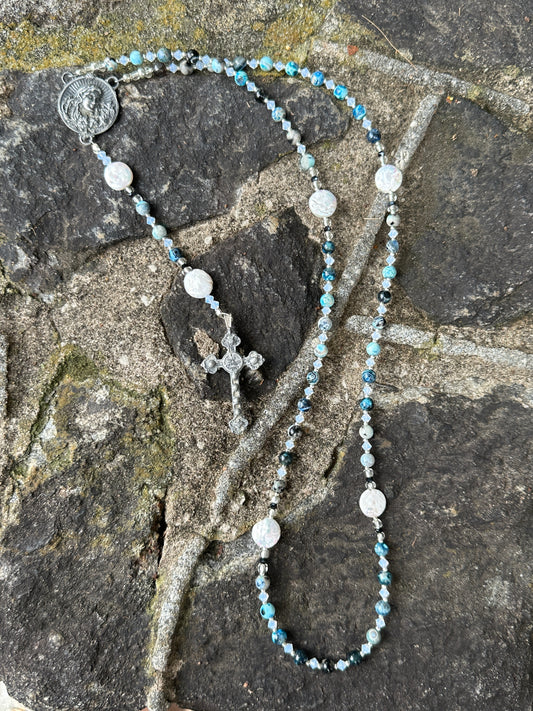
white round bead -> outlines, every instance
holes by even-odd
[[[314,215],[321,218],[330,217],[336,211],[337,201],[334,195],[330,191],[323,189],[313,192],[309,200],[309,208]]]
[[[385,193],[395,192],[400,186],[402,182],[402,171],[392,164],[386,164],[378,169],[375,175],[375,182],[378,189]]]
[[[370,425],[366,424],[360,428],[359,431],[361,438],[366,439],[370,439],[373,435],[374,432],[372,427]]]
[[[382,514],[386,507],[386,499],[383,493],[377,489],[366,489],[361,495],[359,501],[360,507],[364,515],[371,518],[375,518]]]
[[[281,534],[281,530],[278,522],[274,519],[267,517],[255,524],[252,529],[252,538],[257,545],[262,548],[272,548],[278,541]]]
[[[133,180],[133,174],[131,168],[125,163],[117,161],[118,162],[112,162],[104,168],[104,178],[108,185],[114,190],[122,190],[130,185]]]
[[[184,276],[184,288],[189,295],[195,298],[204,298],[211,293],[213,286],[213,281],[210,275],[202,269],[193,269]]]

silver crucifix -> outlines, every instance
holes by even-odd
[[[240,372],[245,366],[252,370],[256,370],[264,363],[264,357],[255,351],[251,351],[248,355],[243,357],[236,351],[236,347],[241,343],[241,339],[229,327],[221,342],[227,351],[221,359],[213,355],[207,356],[202,363],[202,367],[210,374],[215,374],[221,367],[230,374],[233,417],[229,422],[229,428],[236,434],[241,434],[247,427],[249,423],[242,413],[241,409],[239,379]]]

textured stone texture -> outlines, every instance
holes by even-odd
[[[59,367],[34,427],[32,445],[25,458],[16,463],[4,487],[3,521],[0,542],[0,629],[0,674],[29,706],[57,711],[116,707],[131,709],[142,708],[147,678],[142,666],[150,633],[149,607],[155,590],[155,580],[164,530],[164,498],[169,472],[170,439],[164,424],[164,411],[159,395],[128,392],[98,377],[93,364],[74,350]]]
[[[432,65],[457,68],[465,65],[478,68],[517,65],[522,68],[532,68],[533,46],[532,14],[530,6],[517,0],[503,4],[491,0],[484,2],[478,0],[459,5],[441,3],[436,0],[429,2],[419,0],[415,2],[390,4],[382,0],[373,0],[363,3],[358,0],[341,0],[336,7],[336,12],[341,16],[348,17],[370,29],[379,37],[378,33],[364,20],[363,16],[370,18],[389,38],[397,48],[410,50],[413,61],[428,63]]]
[[[406,193],[403,200],[406,213],[406,247],[400,262],[400,282],[416,306],[424,310],[439,323],[476,326],[501,325],[529,312],[533,304],[533,246],[531,242],[531,203],[533,199],[533,146],[525,137],[510,130],[499,121],[469,102],[462,100],[450,104],[442,102],[406,180]]]
[[[255,556],[245,557],[256,547],[244,541],[224,547],[213,545],[200,570],[213,581],[202,585],[199,573],[176,650],[178,665],[176,699],[199,710],[286,708],[334,708],[347,711],[356,704],[368,708],[461,711],[466,708],[525,711],[531,707],[531,690],[528,684],[528,635],[531,623],[530,560],[524,553],[531,544],[527,490],[532,485],[529,411],[515,400],[512,389],[504,389],[475,401],[437,394],[425,402],[409,401],[389,412],[375,412],[378,485],[388,497],[388,509],[383,517],[391,548],[392,596],[393,611],[382,644],[361,667],[328,676],[294,666],[270,640],[265,621],[260,618],[254,583]],[[282,537],[271,558],[272,598],[279,622],[295,643],[321,657],[341,655],[360,643],[375,616],[373,606],[378,598],[377,559],[372,549],[375,538],[371,524],[359,513],[357,501],[361,490],[360,441],[357,435],[349,445],[345,460],[329,482],[329,496],[306,516],[282,527]],[[240,567],[229,567],[235,548],[242,555]]]
[[[271,390],[277,378],[294,359],[316,315],[317,304],[321,293],[318,282],[319,268],[322,261],[318,245],[309,239],[306,229],[293,210],[289,209],[277,217],[273,216],[225,241],[195,261],[195,266],[204,269],[213,276],[215,283],[213,293],[224,311],[229,311],[234,317],[234,327],[242,342],[240,348],[245,355],[253,348],[263,355],[265,361],[257,378],[245,370],[241,378],[248,397]],[[199,354],[197,344],[198,333],[202,332],[219,344],[225,330],[224,323],[220,318],[216,324],[211,311],[201,299],[193,299],[184,292],[182,276],[178,274],[171,291],[162,303],[162,318],[168,338],[174,350],[189,368],[196,381],[203,385],[202,396],[230,399],[229,376],[223,371],[214,375],[205,375],[199,364],[206,354]],[[217,353],[220,358],[225,351],[221,348]],[[250,313],[254,314],[253,321],[247,317]]]
[[[265,107],[225,77],[210,75],[188,77],[167,75],[153,81],[127,85],[122,92],[122,110],[115,128],[98,138],[100,144],[113,159],[128,162],[135,174],[134,187],[147,199],[157,205],[156,218],[172,229],[227,212],[237,200],[242,183],[291,148],[279,124],[272,121]],[[125,195],[108,189],[101,174],[101,166],[89,149],[80,147],[76,134],[62,124],[55,107],[61,83],[59,71],[47,71],[20,77],[7,102],[13,115],[4,121],[0,152],[5,168],[5,187],[0,198],[0,229],[7,237],[0,246],[0,255],[13,282],[23,281],[37,293],[52,287],[104,247],[124,238],[145,236],[150,231]],[[341,115],[331,98],[308,87],[280,82],[268,86],[269,94],[285,106],[308,143],[337,136],[349,125],[346,114]],[[156,116],[172,117],[172,121],[153,121]],[[161,198],[168,193],[172,199]]]

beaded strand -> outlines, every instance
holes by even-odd
[[[296,147],[301,170],[308,174],[314,191],[309,200],[310,211],[323,220],[324,239],[321,249],[325,264],[321,271],[321,314],[317,322],[318,334],[314,349],[315,360],[306,376],[306,386],[297,403],[297,413],[288,431],[288,437],[278,457],[277,475],[272,488],[267,517],[255,524],[252,530],[252,538],[261,549],[255,582],[261,604],[260,615],[265,619],[273,641],[299,665],[326,672],[342,671],[361,662],[381,640],[381,634],[391,609],[389,602],[389,586],[392,580],[387,557],[389,551],[380,517],[386,506],[385,496],[376,487],[373,467],[375,459],[371,452],[374,432],[370,424],[371,419],[373,384],[376,380],[375,361],[381,350],[379,343],[386,321],[384,316],[391,298],[390,288],[396,273],[394,265],[399,248],[397,228],[400,224],[395,191],[401,185],[402,173],[395,166],[388,164],[379,129],[373,127],[364,105],[357,103],[343,84],[337,84],[319,71],[312,72],[293,61],[285,63],[264,56],[260,59],[239,57],[222,60],[205,55],[201,57],[194,49],[186,51],[161,48],[156,53],[135,51],[116,60],[109,57],[74,71],[73,76],[91,72],[113,72],[121,65],[125,68],[130,64],[138,68],[122,75],[118,82],[128,83],[150,77],[166,69],[172,73],[179,71],[185,75],[204,70],[218,74],[224,73],[265,105],[273,120],[281,125],[290,143]],[[366,641],[335,662],[327,658],[319,661],[289,641],[287,632],[279,626],[270,597],[269,561],[270,550],[279,540],[282,531],[275,518],[281,494],[286,489],[287,469],[294,461],[294,450],[303,433],[304,415],[312,409],[311,398],[320,379],[319,371],[328,352],[326,343],[333,325],[330,314],[335,301],[332,291],[336,275],[333,254],[335,250],[331,218],[336,208],[336,198],[321,186],[313,157],[301,140],[301,135],[287,118],[285,110],[266,95],[265,91],[248,78],[246,67],[267,72],[274,70],[292,77],[299,75],[316,87],[324,86],[339,101],[345,101],[355,119],[366,132],[366,138],[376,149],[381,165],[376,174],[376,187],[388,195],[386,220],[389,227],[386,265],[382,270],[382,287],[377,296],[377,314],[372,321],[373,329],[372,338],[365,348],[368,356],[362,375],[362,397],[359,403],[362,425],[359,430],[363,452],[360,459],[365,475],[365,489],[358,500],[363,514],[372,519],[377,538],[374,551],[378,557],[379,570],[377,577],[381,586],[375,608],[377,615],[374,626],[366,631]],[[219,317],[225,314],[211,294],[212,280],[204,271],[192,269],[181,251],[167,235],[167,229],[151,215],[149,203],[131,187],[133,176],[130,168],[123,163],[115,162],[95,143],[91,142],[93,151],[105,167],[104,175],[111,188],[124,191],[132,197],[137,213],[145,217],[155,239],[162,242],[171,261],[182,269],[186,289],[190,295],[202,298]],[[191,293],[186,284],[187,276],[199,271],[208,278],[200,284],[200,294]]]

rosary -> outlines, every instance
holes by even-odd
[[[321,272],[320,312],[314,349],[315,361],[309,366],[303,396],[297,401],[297,411],[280,455],[267,516],[252,527],[252,538],[261,550],[255,583],[260,603],[260,615],[266,622],[274,644],[279,645],[295,664],[326,672],[343,671],[362,662],[379,642],[391,609],[388,599],[392,579],[387,558],[389,550],[380,518],[386,506],[385,496],[376,486],[373,468],[371,412],[373,408],[372,385],[376,380],[375,361],[381,350],[379,343],[386,321],[384,316],[391,298],[390,287],[396,272],[394,265],[399,247],[397,228],[400,224],[395,192],[402,183],[402,172],[387,161],[379,130],[371,125],[364,105],[357,104],[345,85],[336,83],[319,71],[312,72],[294,62],[273,61],[269,56],[247,60],[243,57],[222,60],[190,50],[185,51],[160,48],[157,53],[134,51],[115,60],[109,57],[63,75],[64,86],[57,101],[60,116],[69,128],[78,133],[81,143],[90,147],[104,167],[104,179],[111,189],[125,192],[132,200],[136,212],[147,220],[154,238],[162,244],[169,257],[182,271],[184,291],[191,297],[202,300],[224,323],[226,330],[221,342],[225,352],[222,359],[210,354],[201,364],[207,373],[214,374],[221,369],[230,375],[233,416],[227,425],[235,435],[243,434],[249,424],[242,407],[239,379],[242,369],[258,370],[265,359],[254,350],[243,356],[237,350],[241,340],[234,330],[232,315],[224,311],[213,295],[213,280],[207,272],[190,266],[182,252],[168,236],[167,229],[152,216],[150,204],[132,188],[133,172],[126,163],[114,160],[94,141],[94,137],[108,130],[116,120],[119,110],[117,91],[120,85],[148,78],[166,71],[188,75],[200,71],[224,74],[262,103],[296,149],[301,170],[309,176],[313,191],[309,199],[310,212],[322,220],[324,236],[321,248],[325,264]],[[365,475],[365,487],[358,502],[362,513],[372,520],[377,538],[374,548],[378,561],[379,600],[375,604],[376,618],[360,647],[348,651],[345,657],[336,661],[313,657],[290,642],[287,632],[279,626],[274,605],[270,601],[269,557],[281,534],[280,526],[275,517],[281,495],[285,488],[288,471],[293,462],[296,443],[304,433],[302,425],[312,406],[311,401],[328,348],[326,344],[333,324],[330,316],[335,300],[332,292],[336,276],[331,218],[337,207],[336,197],[321,185],[313,156],[308,152],[300,134],[288,119],[285,111],[248,77],[248,68],[255,71],[258,67],[264,72],[276,71],[292,77],[299,75],[316,87],[325,87],[341,102],[345,102],[364,131],[368,142],[374,146],[381,164],[375,175],[377,189],[388,195],[386,223],[389,227],[386,264],[382,271],[381,289],[377,295],[377,315],[372,319],[373,337],[366,347],[366,368],[362,371],[361,426],[359,430],[363,453],[360,459]],[[100,76],[117,71],[121,66],[129,69],[118,78],[112,74],[105,79]]]

